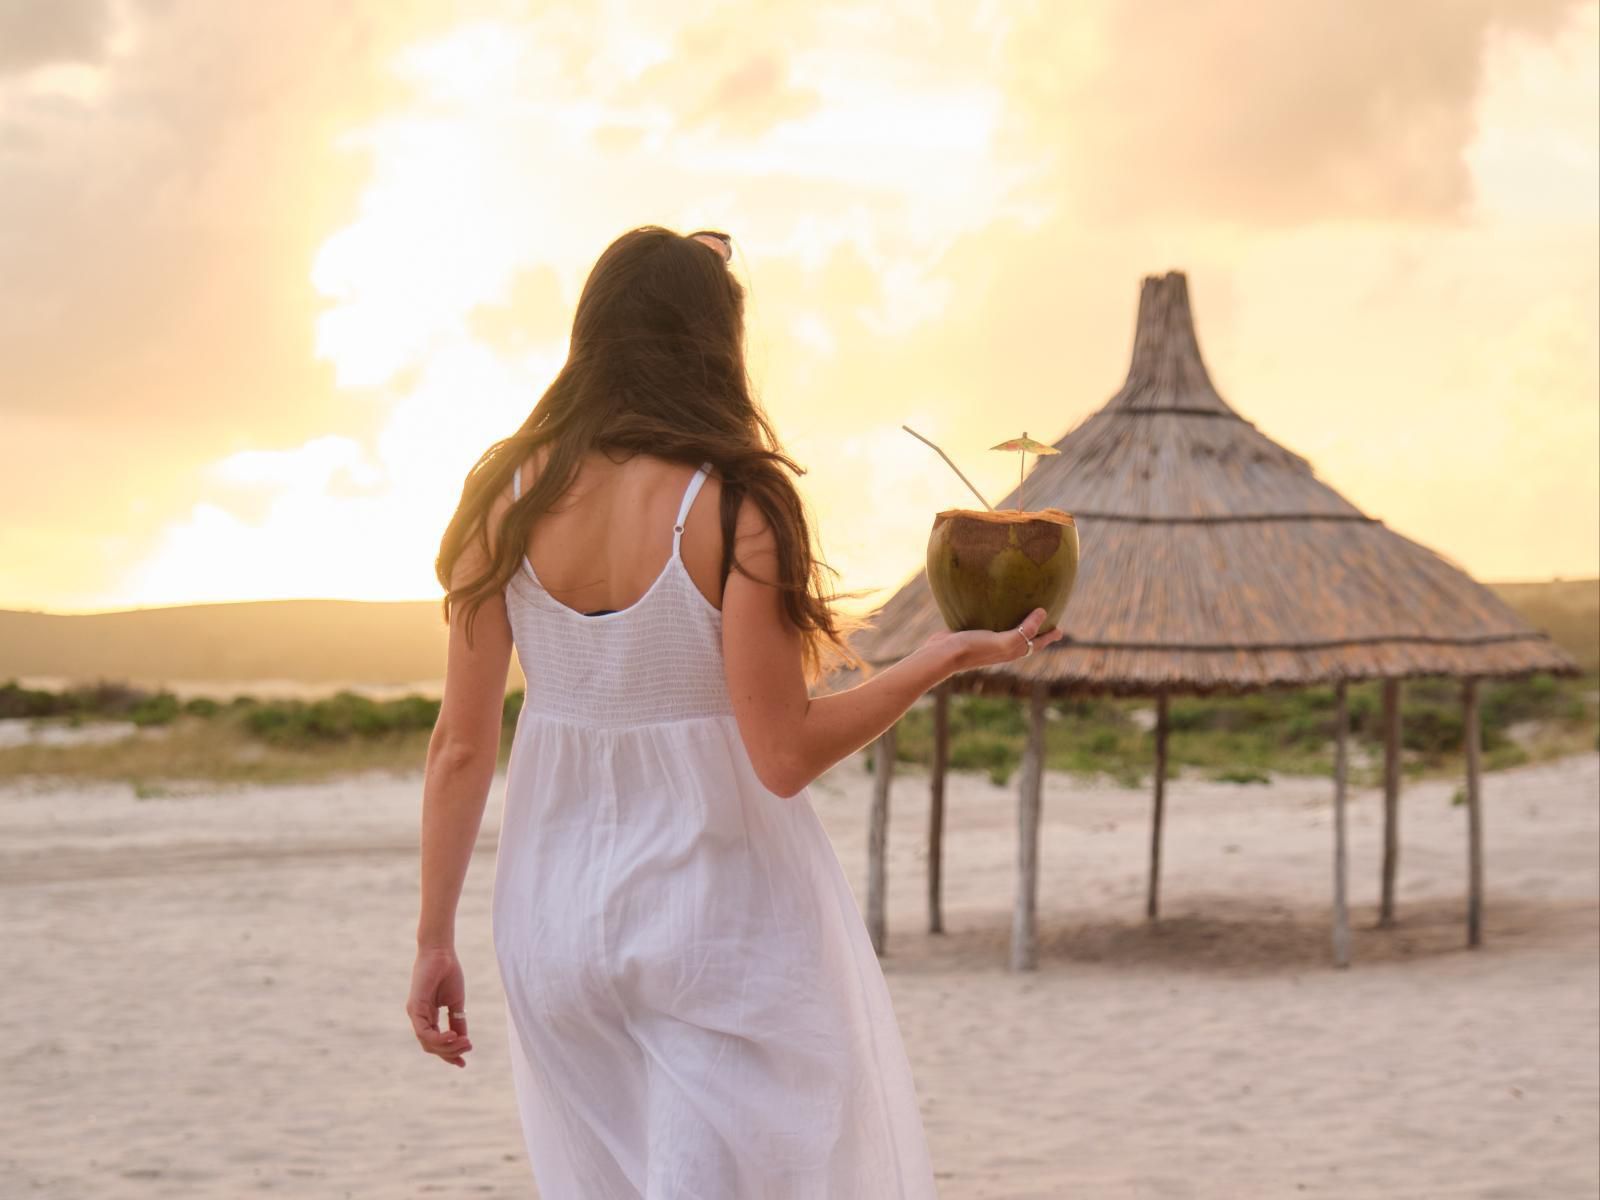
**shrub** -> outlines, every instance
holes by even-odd
[[[254,703],[244,707],[244,727],[255,736],[274,742],[335,742],[356,738],[368,739],[432,728],[437,723],[440,701],[415,694],[388,701],[377,701],[349,690],[342,690],[331,696],[310,701],[295,700]]]
[[[1205,701],[1190,697],[1174,697],[1169,701],[1168,712],[1168,727],[1170,732],[1183,732],[1208,728],[1211,715],[1209,707]]]
[[[0,717],[10,718],[41,717],[57,715],[64,711],[63,698],[45,690],[26,688],[14,679],[0,686]]]
[[[959,732],[978,732],[996,735],[1025,736],[1027,722],[1025,702],[1006,697],[973,696],[956,697],[950,708],[950,726],[952,738]]]
[[[100,680],[92,684],[72,688],[63,693],[64,713],[125,718],[139,705],[150,697],[151,693],[123,682]]]
[[[163,690],[136,702],[127,712],[126,717],[140,727],[169,724],[178,716],[181,707],[177,697],[169,691]]]
[[[1272,782],[1269,773],[1256,768],[1244,767],[1223,769],[1213,773],[1211,777],[1214,781],[1243,784],[1266,784]]]
[[[268,703],[248,705],[243,726],[251,734],[269,741],[289,741],[302,731],[302,723],[299,719],[297,708],[285,703]]]
[[[502,710],[502,720],[503,726],[514,726],[525,701],[525,689],[517,689],[506,694]],[[433,701],[432,714],[427,723],[430,727],[437,721],[438,703]]]
[[[1083,742],[1083,749],[1091,755],[1109,756],[1120,748],[1121,740],[1115,730],[1107,729],[1098,729],[1090,732]]]
[[[985,771],[993,782],[1003,784],[1021,760],[1020,742],[991,731],[978,731],[958,739],[952,738],[948,765],[952,769]]]
[[[1401,741],[1404,748],[1416,751],[1432,758],[1459,750],[1463,743],[1464,731],[1462,714],[1459,705],[1449,707],[1428,702],[1426,705],[1406,705],[1402,717]]]
[[[1499,770],[1522,765],[1530,761],[1530,756],[1521,746],[1508,740],[1490,750],[1485,750],[1483,766],[1486,771]]]

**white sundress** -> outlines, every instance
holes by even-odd
[[[507,1002],[513,1080],[532,1170],[544,1200],[934,1200],[936,1189],[913,1079],[883,973],[842,867],[805,790],[785,800],[758,781],[734,718],[723,671],[720,612],[700,593],[679,556],[683,525],[710,463],[689,480],[675,523],[671,557],[645,595],[628,608],[591,617],[558,602],[543,589],[526,557],[505,593],[509,621],[528,684],[510,755],[494,885],[492,935]]]

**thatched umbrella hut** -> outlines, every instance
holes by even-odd
[[[1274,442],[1220,398],[1208,375],[1197,345],[1184,275],[1175,272],[1143,281],[1131,366],[1124,386],[1108,403],[1054,443],[1059,455],[1040,457],[1025,486],[1030,508],[1057,507],[1075,515],[1083,547],[1078,581],[1063,621],[1067,637],[1027,658],[958,674],[935,690],[928,899],[930,931],[941,930],[940,881],[948,701],[951,691],[1027,696],[1029,735],[1020,777],[1018,883],[1010,959],[1015,970],[1034,966],[1037,847],[1045,704],[1050,698],[1088,694],[1149,695],[1156,700],[1154,793],[1147,917],[1157,917],[1169,696],[1331,683],[1336,689],[1335,822],[1333,952],[1337,964],[1348,965],[1350,940],[1346,896],[1347,681],[1384,679],[1385,821],[1381,924],[1393,922],[1400,762],[1400,680],[1424,676],[1452,676],[1462,680],[1469,824],[1468,943],[1481,942],[1482,882],[1478,681],[1483,678],[1578,670],[1571,657],[1458,566],[1366,515],[1315,476],[1307,460]],[[896,662],[944,626],[921,570],[874,614],[874,627],[858,636],[854,648],[875,668]],[[868,925],[876,948],[884,951],[884,849],[896,730],[891,727],[878,742],[869,852]],[[1015,491],[999,507],[1016,505]]]

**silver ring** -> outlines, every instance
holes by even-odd
[[[464,1019],[466,1015],[464,1011],[450,1011],[449,1016],[453,1019]]]
[[[1031,655],[1033,648],[1033,640],[1019,627],[1017,631],[1024,639],[1027,644],[1027,649],[1022,657]]]

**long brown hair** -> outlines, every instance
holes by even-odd
[[[822,572],[834,572],[813,554],[808,509],[787,473],[805,473],[781,448],[770,421],[753,396],[744,359],[744,289],[710,246],[657,225],[645,225],[621,235],[602,253],[586,280],[575,313],[567,360],[517,433],[491,444],[470,470],[435,560],[447,624],[456,604],[465,605],[467,641],[478,608],[520,569],[520,559],[534,523],[569,488],[585,455],[593,449],[624,459],[640,452],[689,465],[712,464],[721,482],[722,582],[733,568],[755,580],[733,556],[737,513],[746,494],[757,504],[775,533],[780,578],[761,582],[781,588],[784,611],[802,635],[803,670],[809,686],[837,666],[866,667],[844,639],[868,622],[831,611],[831,601],[866,593],[823,593]],[[496,545],[490,540],[486,517],[495,498],[536,448],[548,444],[550,450],[536,481],[506,512]],[[453,567],[471,537],[477,537],[491,563],[486,574],[450,591]]]

